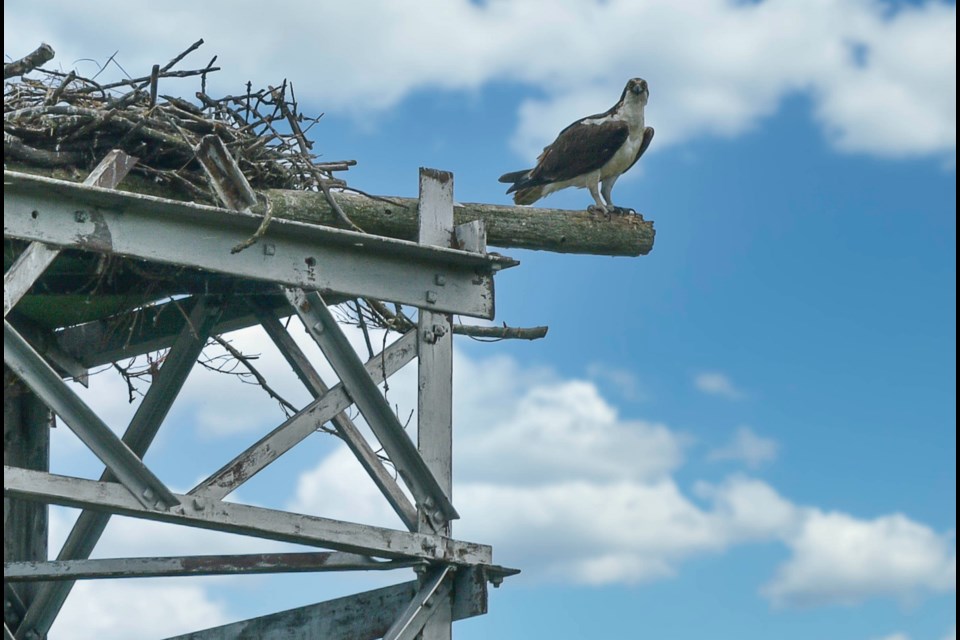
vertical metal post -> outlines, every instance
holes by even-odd
[[[418,447],[424,460],[448,497],[452,497],[452,342],[451,319],[449,315],[430,311],[429,306],[436,293],[429,290],[424,293],[425,303],[420,308],[418,326]],[[451,247],[454,231],[453,208],[453,177],[452,173],[426,169],[420,169],[419,242],[425,245]],[[450,640],[452,633],[452,603],[450,593],[445,591],[444,596],[432,604],[437,609],[427,622],[420,636],[421,640]],[[451,524],[437,513],[421,507],[420,518],[420,530],[426,532],[434,532],[446,536],[451,536]],[[442,275],[436,274],[433,286],[440,289],[446,285]]]
[[[4,464],[42,471],[49,471],[50,430],[53,420],[52,412],[5,367],[4,377]],[[44,503],[13,499],[4,497],[4,561],[28,560],[33,561],[45,561],[47,557],[48,506]],[[14,586],[5,582],[5,622],[12,630],[17,628],[25,606],[30,606],[41,583],[29,585],[21,583]]]

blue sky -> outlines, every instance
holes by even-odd
[[[581,638],[943,640],[955,637],[956,407],[955,4],[851,1],[734,3],[706,0],[680,4],[646,0],[634,2],[429,2],[416,12],[388,3],[291,3],[286,30],[252,23],[247,12],[185,5],[130,14],[108,2],[80,9],[69,4],[5,2],[5,54],[17,58],[47,40],[65,69],[81,58],[104,60],[116,50],[126,69],[146,70],[203,36],[208,44],[190,59],[199,67],[216,53],[223,68],[214,90],[233,92],[248,79],[261,86],[291,78],[306,113],[325,113],[313,136],[325,159],[357,159],[348,181],[369,192],[413,197],[420,165],[454,171],[456,200],[508,203],[496,176],[524,166],[570,120],[609,108],[630,76],[651,81],[648,121],[658,133],[644,160],[616,185],[615,198],[656,222],[657,242],[649,256],[628,259],[507,251],[523,264],[497,276],[497,320],[518,326],[549,324],[549,337],[536,343],[457,343],[456,503],[462,514],[456,536],[494,544],[496,561],[525,570],[493,594],[490,615],[456,624],[456,638]],[[92,590],[78,588],[61,625],[94,638],[173,633],[304,604],[384,583],[384,577],[293,576],[95,584],[112,604],[91,622]],[[146,460],[173,487],[186,489],[283,418],[274,403],[231,381],[198,371]],[[337,443],[318,436],[238,492],[237,500],[398,526]],[[174,538],[157,526],[119,520],[109,530],[101,555],[179,553],[270,548],[199,534]],[[54,433],[54,471],[93,477],[100,469],[64,428]],[[263,354],[263,366],[294,399],[307,399],[263,337],[251,331],[234,337],[238,344]],[[119,382],[106,374],[95,377],[91,400],[122,429],[130,412]],[[577,210],[591,202],[584,190],[551,195],[543,205]],[[403,371],[390,393],[405,408],[412,402],[410,371]],[[70,512],[56,510],[52,537],[63,536]],[[227,409],[203,406],[210,397],[228,400]]]

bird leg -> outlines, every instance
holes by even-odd
[[[598,213],[607,214],[610,212],[610,208],[604,203],[600,196],[600,191],[597,183],[594,183],[587,186],[596,204],[588,206],[587,211],[591,213]]]
[[[600,192],[606,202],[606,213],[625,214],[635,214],[636,212],[632,209],[618,206],[613,204],[611,195],[613,186],[619,176],[615,176],[603,181]]]

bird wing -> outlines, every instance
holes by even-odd
[[[629,129],[626,122],[611,120],[598,124],[589,124],[581,120],[572,124],[562,131],[554,142],[546,147],[538,159],[538,164],[530,173],[529,181],[533,184],[541,184],[565,181],[601,168],[616,152],[628,137]]]
[[[654,136],[654,131],[653,127],[645,127],[644,133],[641,145],[634,160],[624,172],[625,173],[639,160],[649,146]]]

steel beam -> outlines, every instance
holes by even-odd
[[[384,635],[383,640],[414,640],[434,615],[438,614],[445,608],[448,618],[452,618],[450,611],[452,606],[449,602],[451,593],[451,583],[450,579],[453,569],[449,566],[436,567],[429,576],[424,579],[421,587]]]
[[[56,331],[54,335],[61,350],[91,368],[171,347],[184,327],[184,315],[189,316],[196,301],[200,296],[161,303],[137,309],[127,314],[88,322]],[[231,297],[223,300],[221,319],[211,331],[211,335],[220,335],[259,324],[259,321],[242,297]],[[260,298],[278,314],[287,315],[294,313],[282,295],[275,298]],[[129,331],[117,331],[116,326],[131,327]]]
[[[23,582],[129,578],[283,573],[365,571],[385,571],[415,567],[423,563],[418,560],[397,560],[383,561],[356,554],[337,552],[313,552],[309,553],[281,553],[261,554],[123,558],[4,562],[4,579],[13,582]]]
[[[4,318],[60,253],[60,249],[34,241],[27,248],[16,260],[4,276]],[[118,185],[136,163],[138,159],[116,149],[109,152],[93,171],[84,179],[83,185],[112,189]]]
[[[167,355],[159,372],[139,406],[121,440],[136,455],[141,458],[145,455],[165,418],[194,365],[221,313],[220,301],[198,296],[177,338]],[[110,512],[86,510],[79,515],[58,555],[58,561],[89,558],[112,516]],[[43,584],[24,618],[23,627],[36,630],[41,637],[50,629],[72,588],[73,581]],[[114,481],[114,476],[107,469],[101,476],[100,482]]]
[[[438,509],[448,521],[459,517],[448,496],[428,467],[374,381],[366,371],[363,364],[319,294],[295,289],[286,289],[287,297],[307,329],[322,351],[414,497],[419,506],[423,505],[431,510]]]
[[[410,531],[416,531],[418,527],[416,510],[392,474],[387,471],[379,457],[353,422],[344,411],[330,419],[332,424],[391,506]],[[274,342],[296,374],[314,397],[318,398],[327,394],[329,389],[312,366],[306,356],[274,314],[267,309],[258,309],[258,316],[264,329]]]
[[[144,507],[119,485],[4,466],[4,496],[33,500],[66,506],[108,510],[117,514],[250,536],[386,558],[422,559],[444,563],[472,565],[492,565],[492,549],[486,545],[454,540],[440,536],[407,532],[208,499],[203,497],[174,494],[182,504],[167,511],[156,511]]]
[[[31,242],[4,274],[4,314],[5,318],[13,308],[60,253],[60,249],[38,242]]]
[[[53,366],[62,377],[71,378],[85,387],[89,387],[89,369],[71,355],[62,350],[54,333],[19,314],[12,314],[9,319],[12,325],[28,342],[33,348]]]
[[[418,448],[426,464],[446,495],[452,498],[452,416],[453,352],[451,319],[449,315],[420,308],[418,319]],[[419,229],[418,240],[422,245],[448,246],[454,237],[453,198],[453,175],[448,172],[420,168],[418,205]],[[452,609],[449,599],[437,595],[434,605],[427,610],[430,614],[413,634],[397,634],[397,638],[411,638],[422,629],[419,640],[450,640],[452,636]],[[452,528],[443,511],[430,504],[423,504],[420,509],[419,530],[450,537]],[[437,286],[445,286],[445,282],[438,279]]]
[[[303,409],[191,490],[189,495],[200,495],[210,498],[222,499],[250,478],[311,434],[320,426],[351,406],[353,401],[341,384],[337,384],[326,394],[308,405]],[[416,353],[416,337],[412,331],[392,344],[380,355],[369,361],[365,366],[370,376],[378,383],[398,370],[413,359]]]
[[[169,490],[143,463],[61,379],[54,369],[40,357],[9,323],[4,320],[4,362],[45,404],[59,416],[84,443],[115,475],[141,505],[154,509],[166,509],[179,503]]]
[[[494,312],[492,273],[517,262],[498,256],[484,256],[458,250],[424,247],[411,242],[275,219],[260,242],[261,249],[230,254],[231,248],[249,238],[259,226],[263,216],[103,189],[20,173],[4,171],[4,235],[9,237],[104,253],[112,253],[310,289],[392,301],[475,317],[493,318]],[[444,288],[436,285],[438,275],[446,280]]]
[[[178,636],[167,640],[379,640],[419,591],[416,580],[404,583],[221,626]],[[484,581],[464,580],[462,574],[478,575],[476,570],[464,569],[456,573],[454,584],[454,620],[460,620],[485,614],[487,610],[486,586]]]

